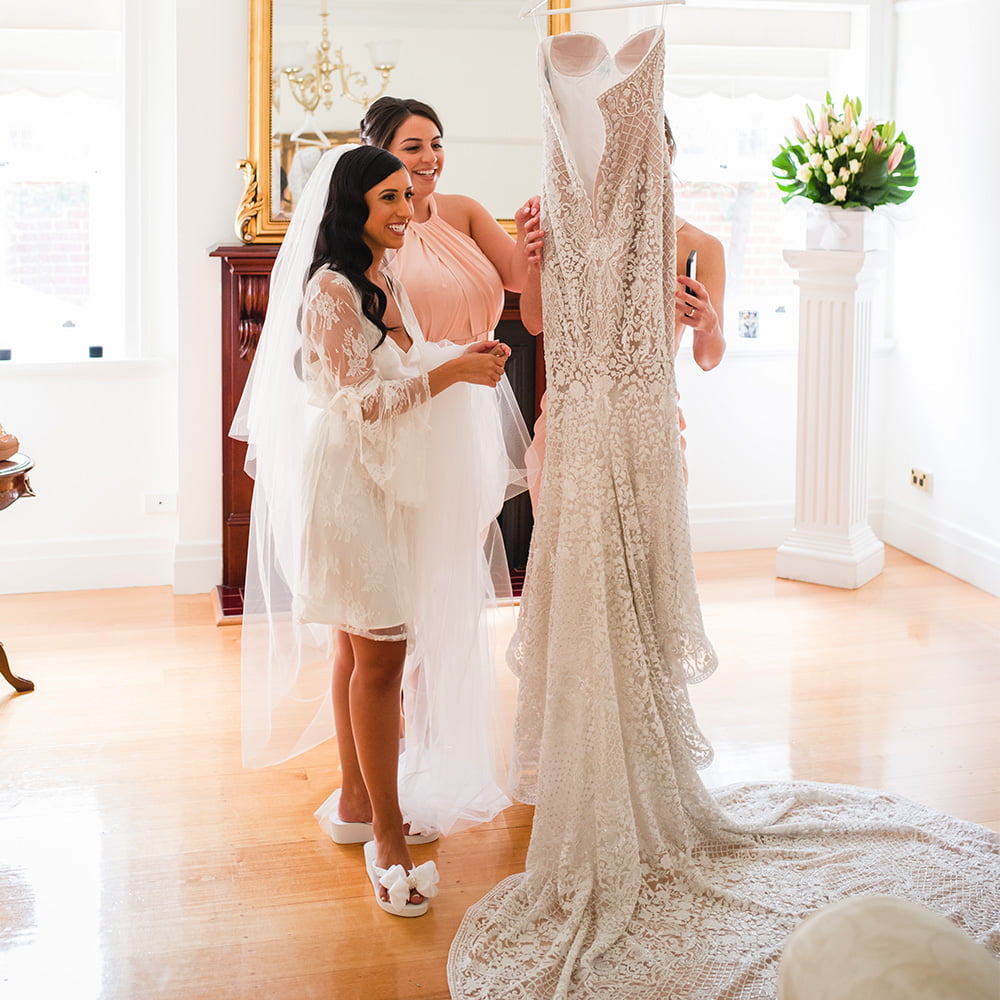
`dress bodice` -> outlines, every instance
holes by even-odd
[[[655,30],[636,33],[613,56],[599,36],[581,32],[571,32],[551,37],[541,48],[542,74],[548,85],[551,100],[558,111],[562,134],[573,164],[587,194],[593,199],[602,158],[608,139],[603,109],[599,99],[638,68],[653,50],[657,36]]]
[[[582,380],[585,385],[612,377],[619,388],[629,383],[663,386],[668,377],[665,344],[672,344],[675,239],[672,194],[661,104],[649,95],[662,91],[663,29],[639,31],[612,57],[599,37],[569,33],[547,39],[539,48],[548,165],[542,188],[546,253],[561,266],[542,268],[543,325],[546,333],[547,373],[551,380]],[[651,317],[658,328],[669,325],[666,338],[650,334]],[[604,127],[595,132],[597,119]]]
[[[504,295],[502,282],[494,266],[471,237],[454,228],[439,215],[433,197],[429,199],[430,218],[424,222],[410,222],[403,246],[395,255],[391,268],[404,285],[419,323],[429,342],[449,340],[460,345],[483,339],[494,330],[502,312]]]

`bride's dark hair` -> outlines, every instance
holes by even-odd
[[[325,211],[318,228],[315,249],[307,280],[325,265],[345,275],[360,294],[363,314],[381,331],[380,346],[389,331],[384,320],[386,294],[365,275],[374,258],[362,235],[369,213],[364,194],[390,175],[404,168],[400,160],[382,148],[374,146],[360,146],[342,155],[333,169]]]

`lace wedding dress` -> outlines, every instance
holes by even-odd
[[[712,757],[688,701],[686,686],[711,674],[717,661],[702,626],[690,545],[676,410],[672,328],[675,267],[672,191],[663,138],[663,31],[653,27],[634,36],[612,57],[595,37],[569,33],[544,40],[540,52],[546,149],[543,206],[547,234],[543,275],[548,396],[548,436],[542,488],[512,658],[519,676],[514,795],[537,806],[525,873],[508,878],[468,911],[452,946],[447,970],[453,997],[479,1000],[573,998],[644,1000],[774,997],[777,961],[786,938],[808,912],[843,896],[876,893],[908,898],[943,913],[995,953],[1000,952],[1000,835],[877,791],[809,783],[755,784],[708,792],[696,771]],[[591,191],[575,159],[590,148],[598,157]],[[562,95],[591,87],[593,115],[585,101]]]

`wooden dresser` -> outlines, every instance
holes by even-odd
[[[257,243],[216,246],[209,254],[219,259],[222,268],[221,299],[222,344],[222,488],[223,588],[240,589],[244,584],[253,481],[243,472],[246,444],[229,438],[228,432],[243,390],[266,313],[271,270],[280,245]],[[520,323],[517,296],[508,292],[497,336],[513,349],[506,371],[530,431],[533,426],[544,385],[541,338],[533,338]],[[526,493],[507,503],[499,517],[513,579],[518,579],[526,564],[532,524],[530,502]]]

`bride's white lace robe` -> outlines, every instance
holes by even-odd
[[[537,803],[525,874],[509,878],[469,910],[452,947],[448,972],[453,997],[489,1000],[570,997],[633,1000],[773,998],[776,963],[786,937],[807,912],[843,895],[876,892],[907,897],[942,911],[995,952],[1000,952],[1000,836],[876,791],[801,783],[740,786],[709,794],[695,770],[712,756],[689,705],[685,684],[711,674],[716,660],[702,627],[693,567],[677,425],[672,332],[675,271],[672,190],[663,139],[663,32],[657,27],[634,37],[618,55],[620,80],[597,97],[607,134],[593,201],[581,179],[549,83],[551,46],[577,44],[565,34],[541,43],[546,149],[543,292],[549,406],[546,463],[514,653],[520,683],[516,732],[519,799]]]

